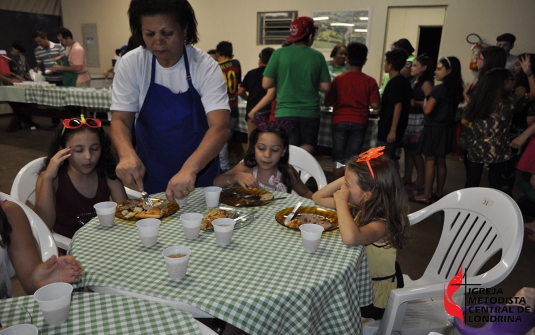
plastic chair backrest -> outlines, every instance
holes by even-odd
[[[415,282],[448,282],[458,271],[462,264],[464,277],[471,277],[470,283],[486,285],[483,287],[491,287],[502,281],[510,273],[520,254],[523,238],[523,222],[522,215],[515,201],[503,192],[493,189],[480,187],[463,189],[449,194],[436,203],[412,214],[412,224],[420,221],[424,218],[438,211],[444,211],[444,224],[440,241],[432,258],[422,277]],[[478,275],[479,271],[491,257],[501,251],[501,258],[498,264],[486,272]]]
[[[324,172],[317,160],[309,153],[305,150],[301,148],[296,146],[290,145],[289,152],[289,163],[300,173],[300,177],[304,184],[309,178],[313,177],[316,181],[319,190],[320,189],[327,185],[327,180]]]
[[[482,288],[489,288],[497,285],[511,273],[520,255],[523,239],[523,219],[520,210],[514,200],[504,193],[494,189],[480,187],[463,189],[449,194],[437,202],[409,215],[411,226],[440,211],[444,212],[444,222],[441,238],[433,256],[422,277],[414,281],[405,281],[405,288],[393,290],[390,294],[388,303],[382,321],[373,323],[378,326],[376,335],[386,335],[400,331],[407,306],[406,302],[415,301],[421,299],[441,297],[444,293],[444,287],[463,265],[463,276],[469,284],[478,285]],[[488,260],[501,250],[501,258],[497,264],[484,273],[478,273]],[[373,326],[366,326],[365,333],[374,333]],[[429,327],[429,322],[419,323],[424,329]],[[441,305],[444,324],[448,324]],[[425,313],[431,315],[432,310]],[[429,333],[427,329],[423,333]]]
[[[36,197],[35,193],[37,177],[38,177],[38,172],[42,165],[46,157],[42,157],[34,160],[25,165],[18,173],[14,181],[13,182],[10,194],[13,197],[24,203],[29,203],[35,206]]]
[[[49,259],[53,255],[58,256],[57,247],[51,232],[48,227],[36,213],[24,203],[7,194],[0,192],[0,201],[7,200],[15,203],[19,205],[24,211],[27,217],[31,227],[33,235],[37,242],[39,246],[41,253],[41,257],[43,262]]]

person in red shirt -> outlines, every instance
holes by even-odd
[[[366,62],[368,50],[365,44],[354,42],[347,45],[347,61],[350,66],[349,71],[338,76],[333,79],[332,86],[325,99],[326,105],[334,105],[332,120],[332,129],[333,145],[332,149],[333,171],[336,180],[344,175],[344,167],[336,168],[337,163],[345,163],[347,159],[361,153],[362,147],[365,139],[369,117],[369,108],[378,109],[380,104],[379,92],[377,83],[375,79],[363,73],[362,68]]]

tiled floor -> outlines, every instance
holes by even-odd
[[[35,118],[35,121],[41,125],[41,129],[33,130],[26,129],[9,133],[4,132],[9,121],[9,116],[0,116],[0,192],[9,193],[12,182],[20,168],[33,159],[46,155],[50,141],[53,135],[51,130],[45,129],[51,124],[49,118]],[[418,278],[424,271],[433,254],[441,234],[442,224],[440,215],[436,215],[411,227],[411,243],[407,248],[398,252],[398,259],[404,272],[412,278]],[[505,296],[510,296],[523,286],[535,286],[535,256],[535,243],[524,237],[522,252],[516,265],[509,277],[498,286],[503,289]],[[447,156],[448,174],[445,189],[446,193],[460,189],[464,183],[464,167],[457,156]],[[330,156],[318,156],[318,160],[324,169],[329,181],[333,180]],[[229,326],[225,332],[226,335],[240,334],[239,329]],[[410,203],[411,212],[423,208],[422,204]],[[25,294],[17,284],[14,291],[16,296]],[[522,195],[516,188],[514,192],[515,199]],[[485,175],[482,186],[486,186]]]

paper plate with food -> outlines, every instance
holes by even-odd
[[[338,229],[338,222],[337,215],[335,211],[314,207],[306,207],[299,207],[293,219],[287,225],[283,224],[286,218],[292,211],[293,207],[286,208],[278,212],[275,216],[277,222],[282,225],[289,228],[298,230],[300,225],[307,223],[317,224],[322,226],[326,232],[327,231]]]
[[[220,202],[227,205],[231,206],[240,207],[247,207],[260,206],[265,205],[269,203],[274,199],[274,195],[269,191],[258,188],[252,188],[248,190],[241,188],[228,188],[221,191]]]
[[[179,207],[176,203],[170,203],[164,199],[151,198],[153,204],[152,208],[146,204],[144,199],[140,198],[141,199],[130,199],[122,203],[117,205],[116,212],[116,217],[127,220],[135,221],[140,219],[151,218],[164,218],[173,214],[178,211]]]
[[[221,218],[231,218],[236,220],[236,223],[234,227],[235,230],[242,228],[250,224],[254,221],[254,215],[257,211],[246,212],[242,212],[228,208],[221,207],[219,208],[210,208],[203,218],[201,226],[201,229],[207,231],[213,231],[212,221]]]

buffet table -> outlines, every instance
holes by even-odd
[[[15,130],[20,125],[20,121],[17,115],[24,114],[35,116],[43,116],[63,118],[73,117],[80,112],[85,114],[88,108],[98,108],[108,112],[111,105],[111,90],[105,88],[101,89],[89,88],[65,87],[28,88],[9,86],[0,86],[0,101],[8,102],[14,111],[13,117],[7,131]]]

